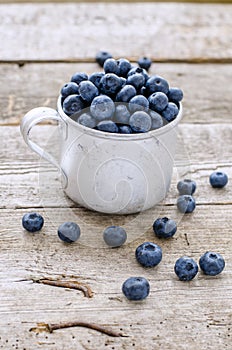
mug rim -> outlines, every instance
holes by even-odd
[[[82,125],[78,123],[72,119],[66,114],[64,112],[61,103],[62,97],[60,94],[57,101],[57,109],[60,116],[63,121],[69,124],[83,132],[96,137],[101,138],[113,139],[122,140],[140,140],[158,136],[168,133],[171,130],[178,125],[182,118],[183,114],[183,109],[181,101],[179,104],[180,106],[178,114],[174,120],[159,128],[154,130],[149,131],[144,133],[126,134],[113,133],[105,132],[87,127]]]

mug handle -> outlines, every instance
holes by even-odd
[[[37,107],[28,112],[22,119],[20,125],[20,131],[23,137],[26,144],[35,152],[40,156],[55,166],[61,173],[63,177],[63,182],[64,188],[67,187],[67,177],[63,170],[54,156],[53,156],[33,141],[30,138],[30,133],[33,127],[39,123],[45,120],[52,120],[57,121],[60,123],[62,120],[60,116],[57,111],[51,108],[45,107]]]

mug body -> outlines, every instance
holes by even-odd
[[[159,129],[144,133],[127,135],[108,133],[84,127],[73,120],[64,113],[61,106],[61,99],[58,98],[58,112],[61,118],[60,126],[61,147],[60,166],[67,179],[65,192],[72,200],[89,209],[105,213],[126,214],[139,212],[150,208],[159,203],[166,196],[171,181],[177,136],[177,126],[182,116],[182,106],[175,120]]]

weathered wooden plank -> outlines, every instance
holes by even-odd
[[[218,59],[231,58],[232,54],[231,40],[232,36],[232,26],[231,22],[232,6],[220,4],[154,3],[134,3],[129,5],[125,3],[88,3],[75,3],[55,4],[46,4],[2,4],[0,14],[1,32],[0,30],[1,54],[1,60],[36,59],[47,60],[80,58],[91,59],[99,49],[107,49],[117,56],[138,57],[142,55],[147,55],[153,58],[171,59],[208,58]]]
[[[232,65],[222,65],[212,64],[208,65],[192,64],[160,64],[154,63],[151,69],[151,74],[158,74],[166,78],[172,86],[177,86],[182,88],[184,92],[183,109],[184,107],[184,116],[183,121],[186,123],[231,123],[232,69]],[[103,70],[96,64],[84,64],[27,64],[22,67],[12,64],[0,65],[0,107],[1,111],[0,120],[0,124],[18,124],[23,115],[32,108],[44,105],[56,108],[56,102],[60,89],[66,82],[70,80],[72,74],[77,71],[84,71],[90,74],[95,71]]]
[[[0,158],[1,162],[0,169],[0,207],[3,208],[29,208],[33,206],[39,207],[43,206],[47,207],[72,207],[76,205],[66,197],[63,192],[59,173],[53,166],[42,160],[33,152],[28,148],[20,134],[19,127],[9,126],[0,126],[1,139]],[[193,125],[184,123],[180,125],[179,139],[176,159],[171,187],[167,197],[161,205],[175,204],[178,196],[176,185],[179,179],[189,177],[194,178],[198,185],[198,189],[195,196],[198,204],[203,204],[207,203],[214,204],[224,203],[227,204],[232,203],[232,190],[230,185],[220,190],[213,189],[209,184],[209,176],[211,172],[216,170],[225,171],[231,179],[232,177],[231,149],[232,126],[229,124],[221,125],[217,124],[211,125]],[[59,148],[58,145],[58,135],[56,126],[52,125],[42,125],[35,127],[33,139],[47,150],[52,150],[53,155],[57,156]]]
[[[57,210],[46,208],[40,212],[45,216],[45,224],[41,233],[33,235],[25,232],[21,226],[21,220],[24,210],[1,210],[0,215],[0,281],[1,285],[0,324],[1,328],[0,343],[4,348],[12,347],[36,349],[46,345],[46,349],[84,349],[101,348],[128,349],[152,349],[155,344],[165,349],[196,349],[196,344],[199,348],[212,349],[220,345],[223,349],[230,346],[232,316],[231,309],[232,290],[231,285],[231,264],[232,252],[230,220],[232,206],[203,206],[191,215],[184,216],[178,224],[178,230],[174,238],[164,241],[154,237],[151,226],[154,218],[149,212],[142,220],[141,216],[116,217],[111,219],[107,216],[91,213],[85,216],[82,209],[76,209],[72,212],[82,231],[80,241],[72,245],[62,244],[57,237],[56,231],[59,224],[71,217],[68,208]],[[219,251],[226,259],[226,268],[222,274],[214,278],[204,276],[201,272],[190,284],[178,281],[172,269],[177,258],[184,254],[192,257],[198,260],[201,254],[207,250]],[[91,330],[75,328],[54,331],[54,334],[29,332],[30,327],[36,327],[37,322],[56,323],[75,320],[96,323],[127,334],[129,338],[111,338]],[[121,286],[124,280],[131,275],[145,276],[151,284],[151,292],[146,301],[135,303],[127,301],[122,295]],[[143,241],[153,241],[163,247],[163,259],[160,265],[153,269],[144,269],[135,262],[134,249]],[[128,230],[129,243],[118,249],[106,248],[102,240],[102,229],[110,224],[120,224]],[[45,278],[76,280],[82,283],[87,283],[94,292],[93,299],[85,298],[80,291],[72,290],[34,283],[32,279]],[[160,215],[174,216],[173,208],[167,206]],[[6,217],[10,221],[10,225],[6,225]]]

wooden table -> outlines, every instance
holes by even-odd
[[[232,349],[232,249],[231,221],[232,213],[232,121],[232,4],[166,3],[18,3],[8,4],[0,3],[0,107],[1,158],[0,175],[1,201],[0,224],[0,349],[47,349],[121,349]],[[171,188],[166,199],[158,206],[144,213],[120,217],[93,213],[76,205],[64,196],[58,172],[49,164],[38,157],[25,145],[19,130],[20,120],[27,111],[40,105],[55,107],[60,88],[75,71],[93,72],[100,70],[93,58],[99,49],[106,49],[116,57],[125,57],[135,60],[144,55],[151,57],[154,62],[151,71],[167,78],[174,85],[184,89],[184,117],[180,125],[179,145]],[[172,269],[178,256],[189,255],[197,260],[207,249],[219,252],[225,257],[226,267],[222,274],[212,278],[200,274],[188,284],[178,281]],[[196,194],[197,207],[193,214],[181,216],[176,209],[176,180],[188,176],[196,181],[198,186]],[[137,264],[134,257],[135,248],[141,243],[149,240],[160,244],[163,249],[163,261],[156,269],[145,269]],[[144,302],[128,302],[120,290],[125,278],[137,275],[146,277],[151,285],[151,293]],[[118,249],[106,248],[102,239],[102,229],[111,224],[122,225],[128,231],[128,243]],[[157,240],[152,231],[152,222],[159,216],[168,216],[178,221],[178,230],[174,238],[166,241]],[[82,231],[81,240],[72,245],[62,244],[57,237],[57,226],[68,219],[78,222]],[[45,224],[41,233],[32,235],[24,231],[21,225],[22,214],[35,210],[44,215]],[[42,145],[57,151],[56,125],[44,124],[35,128],[34,138]],[[215,190],[209,186],[209,175],[214,170],[225,171],[231,180],[223,190]],[[59,329],[49,334],[46,324],[82,322],[98,325],[101,330],[79,327]],[[128,337],[105,335],[101,326]]]

